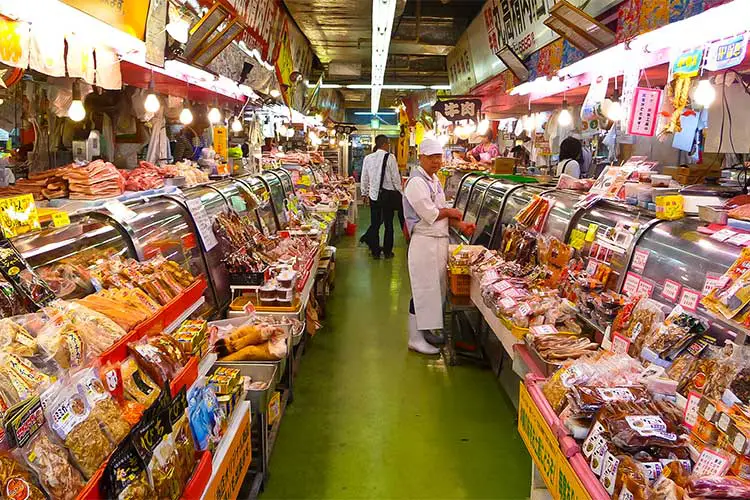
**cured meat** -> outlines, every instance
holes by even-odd
[[[115,166],[108,162],[101,160],[96,160],[83,167],[69,168],[63,174],[63,178],[69,181],[70,199],[96,199],[121,195],[125,187],[125,180]]]

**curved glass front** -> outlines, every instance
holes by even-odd
[[[545,193],[544,197],[554,200],[554,204],[550,212],[544,229],[543,234],[555,237],[562,242],[566,242],[567,232],[576,210],[574,207],[581,195],[575,192],[555,190],[551,192]]]
[[[482,245],[489,248],[493,248],[493,231],[496,226],[496,222],[499,218],[505,196],[516,185],[508,182],[498,180],[492,183],[488,189],[478,215],[474,237],[473,244]]]
[[[548,190],[548,188],[527,184],[512,190],[506,198],[506,202],[501,215],[501,222],[503,226],[515,223],[514,217],[537,195],[539,195]]]
[[[489,177],[483,177],[475,183],[473,188],[470,193],[469,198],[463,219],[467,222],[476,222],[485,194],[489,185],[496,181]]]
[[[284,189],[285,195],[289,195],[294,193],[294,187],[291,176],[287,170],[283,169],[274,169],[272,172],[279,176],[282,182],[282,186]]]
[[[458,193],[455,200],[454,207],[464,211],[466,207],[471,189],[476,182],[484,176],[474,173],[465,175],[459,187]]]
[[[261,175],[266,182],[269,190],[274,210],[276,214],[280,229],[286,228],[288,224],[285,207],[286,207],[286,199],[280,178],[271,172],[265,172]]]
[[[254,176],[247,176],[249,177],[240,178],[250,189],[254,193],[260,204],[257,208],[257,212],[262,229],[265,235],[269,235],[275,233],[278,229],[277,227],[269,192],[261,178]]]

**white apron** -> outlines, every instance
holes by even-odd
[[[408,261],[413,300],[416,314],[417,326],[418,330],[434,330],[443,328],[443,302],[446,292],[446,269],[448,262],[448,255],[449,237],[432,237],[419,234],[414,234],[409,244]]]

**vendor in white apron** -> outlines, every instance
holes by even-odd
[[[448,261],[449,229],[452,225],[468,236],[473,233],[475,225],[463,222],[461,210],[447,207],[444,192],[436,174],[443,164],[443,148],[436,139],[425,138],[419,147],[419,156],[420,166],[413,170],[405,188],[403,202],[407,228],[411,238],[408,253],[408,261],[414,309],[410,310],[409,325],[409,349],[426,354],[437,354],[440,350],[426,341],[425,334],[431,330],[439,330],[443,328],[443,302],[446,292],[446,268]]]

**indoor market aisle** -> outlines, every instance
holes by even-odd
[[[343,237],[337,250],[336,287],[328,304],[325,326],[308,345],[295,384],[295,402],[287,408],[270,465],[270,478],[262,498],[384,498],[525,498],[529,495],[530,458],[515,428],[515,410],[489,371],[472,366],[445,367],[441,360],[408,352],[406,326],[410,294],[404,239],[398,234],[394,260],[373,261],[364,247],[356,247],[357,238]],[[358,233],[366,229],[369,213],[361,209]]]

